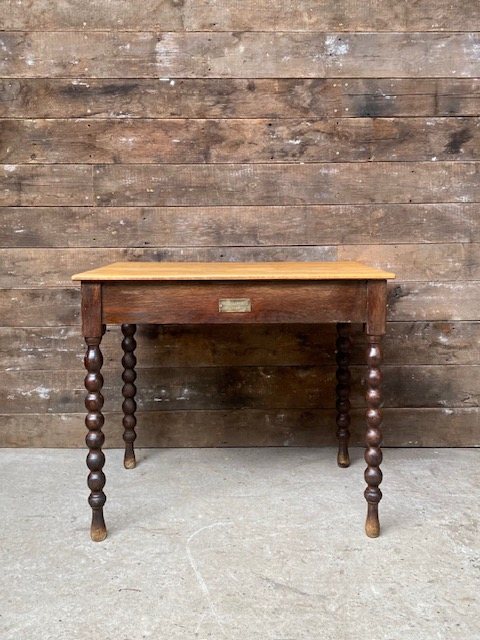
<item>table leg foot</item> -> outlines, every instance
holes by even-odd
[[[337,458],[337,465],[342,468],[346,468],[350,466],[350,459],[348,451],[338,451]]]
[[[135,412],[137,407],[135,399],[136,389],[135,383],[136,377],[135,367],[137,362],[135,354],[136,342],[134,336],[136,329],[136,325],[132,324],[122,324],[121,330],[123,334],[122,347],[124,354],[122,360],[122,364],[124,368],[122,376],[124,384],[122,390],[124,400],[122,405],[123,413],[123,426],[124,428],[123,439],[125,443],[124,466],[127,470],[135,468],[136,464],[134,449],[134,442],[136,438],[136,419]]]
[[[90,534],[92,541],[96,542],[100,542],[104,540],[107,536],[107,531],[104,519],[103,512],[103,508],[92,511],[92,521],[91,525]]]
[[[348,449],[348,444],[350,436],[349,428],[350,424],[350,399],[349,401],[351,373],[349,369],[351,348],[350,325],[347,323],[337,323],[336,357],[337,367],[336,376],[337,380],[336,393],[336,405],[337,413],[336,418],[338,445],[337,462],[338,466],[344,468],[350,466],[350,461]]]
[[[135,455],[133,451],[127,451],[126,449],[124,457],[124,468],[127,469],[132,469],[136,467],[136,462]]]
[[[368,503],[367,520],[366,518],[365,531],[367,536],[371,538],[377,538],[380,534],[380,525],[378,515],[378,504]]]

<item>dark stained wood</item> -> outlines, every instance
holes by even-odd
[[[210,33],[208,38],[201,32],[182,33],[122,32],[26,32],[4,31],[1,38],[2,58],[1,77],[141,78],[216,77],[264,78],[287,77],[382,77],[478,77],[477,49],[480,42],[478,33],[339,33],[263,32],[224,32]],[[448,45],[449,56],[444,54]]]
[[[112,126],[115,118],[307,118],[322,117],[347,118],[391,117],[478,116],[480,109],[480,80],[476,78],[347,78],[301,78],[253,79],[217,78],[113,79],[11,78],[0,80],[0,118],[106,118]]]
[[[102,288],[100,284],[92,282],[86,282],[81,284],[81,304],[82,326],[82,330],[84,337],[97,337],[102,335]]]
[[[123,418],[125,449],[124,466],[128,468],[135,468],[134,442],[136,438],[136,372],[135,339],[136,323],[157,324],[276,323],[297,322],[337,323],[336,419],[339,444],[337,462],[340,467],[349,467],[348,442],[349,438],[350,382],[349,361],[350,343],[348,322],[365,323],[367,335],[367,423],[365,459],[367,463],[365,497],[368,503],[366,533],[370,538],[379,536],[378,504],[382,496],[379,486],[382,476],[379,468],[381,461],[380,365],[381,359],[380,340],[385,331],[387,295],[387,278],[395,278],[393,273],[372,269],[360,263],[335,261],[331,263],[308,263],[302,267],[302,262],[269,263],[268,268],[252,263],[234,264],[238,280],[219,281],[219,265],[214,263],[188,263],[188,272],[177,263],[160,264],[114,263],[97,270],[76,274],[72,279],[81,281],[82,303],[82,329],[88,348],[85,363],[88,372],[85,382],[88,393],[85,403],[87,410],[89,486],[91,490],[89,501],[93,514],[90,537],[95,541],[103,541],[107,534],[103,516],[105,476],[102,471],[105,460],[101,447],[103,443],[102,387],[103,378],[100,372],[103,362],[99,345],[107,323],[121,325],[123,336]],[[184,386],[176,400],[188,400],[189,390]],[[232,400],[244,404],[245,398],[234,393]],[[278,273],[291,280],[278,280]],[[148,282],[140,279],[143,275],[152,279]],[[160,393],[159,401],[169,400]],[[93,273],[102,283],[92,279]]]
[[[87,346],[84,362],[87,373],[84,380],[84,384],[87,391],[85,402],[87,413],[85,420],[85,424],[88,430],[85,442],[88,448],[87,465],[89,471],[87,483],[90,490],[88,501],[92,510],[92,519],[90,533],[92,541],[103,541],[107,535],[103,513],[103,509],[106,499],[103,489],[105,484],[105,476],[102,469],[105,463],[105,458],[102,448],[105,439],[102,430],[104,419],[102,412],[104,398],[102,394],[103,378],[101,371],[103,363],[103,358],[100,345],[105,329],[101,319],[102,313],[102,290],[101,285],[93,282],[85,283],[81,282],[81,291],[82,332]],[[40,397],[48,397],[49,393],[45,391],[45,387],[41,387]]]
[[[0,163],[119,163],[124,164],[147,163],[274,163],[299,160],[305,162],[412,161],[452,160],[456,155],[464,161],[480,159],[480,118],[422,118],[408,118],[274,119],[168,119],[162,120],[148,119],[92,120],[84,119],[50,120],[8,119],[0,121]]]
[[[382,480],[382,473],[380,466],[382,459],[381,445],[383,436],[381,431],[382,415],[380,407],[382,403],[381,385],[383,376],[380,367],[382,361],[381,340],[382,336],[368,334],[367,339],[368,343],[367,352],[366,400],[367,404],[366,417],[367,428],[366,433],[366,448],[364,456],[367,466],[364,475],[367,485],[364,494],[368,504],[368,510],[365,528],[368,537],[378,537],[380,533],[380,527],[378,515],[378,505],[382,497],[382,493],[379,487]],[[372,330],[377,330],[376,323],[370,323]],[[370,328],[366,327],[369,333]]]
[[[261,323],[320,322],[363,322],[366,318],[366,287],[364,282],[353,283],[346,280],[333,283],[327,282],[311,283],[307,282],[291,283],[284,282],[246,283],[166,283],[142,284],[103,283],[103,320],[106,324],[124,322],[139,324],[183,324]],[[223,312],[218,309],[221,299],[249,300],[251,310],[246,312]]]
[[[122,324],[121,330],[123,334],[122,347],[123,351],[122,364],[124,369],[122,375],[123,384],[122,393],[124,400],[122,405],[123,415],[123,439],[125,444],[124,463],[124,467],[127,469],[135,468],[136,464],[134,449],[134,443],[136,439],[135,427],[137,422],[135,414],[137,406],[135,400],[136,388],[135,384],[136,376],[135,368],[137,361],[135,354],[136,343],[134,335],[136,330],[136,326],[131,324]]]
[[[87,411],[85,422],[88,432],[86,439],[86,443],[89,450],[87,456],[87,465],[89,470],[88,479],[88,486],[90,490],[88,501],[92,510],[92,519],[90,533],[92,541],[103,541],[107,534],[103,513],[103,508],[107,498],[103,490],[105,483],[105,475],[102,470],[105,462],[105,458],[102,448],[104,441],[104,435],[102,431],[104,420],[102,409],[104,400],[101,392],[103,384],[101,369],[103,362],[102,354],[100,349],[101,335],[95,337],[86,335],[87,350],[84,362],[87,373],[85,380],[86,395],[85,404]],[[87,319],[84,323],[84,327],[88,329],[95,324],[95,320],[90,321]]]
[[[350,425],[350,399],[349,401],[351,376],[349,368],[352,345],[352,341],[350,335],[350,325],[346,323],[337,323],[336,358],[337,369],[336,374],[337,383],[336,388],[336,417],[338,445],[337,462],[338,466],[347,468],[350,464],[348,446],[350,435],[349,429]]]
[[[365,530],[368,537],[378,537],[380,533],[380,527],[378,513],[378,505],[382,497],[382,493],[379,487],[382,480],[382,473],[380,467],[382,460],[381,442],[383,437],[381,429],[382,417],[381,407],[383,403],[382,388],[383,375],[381,370],[382,358],[382,339],[386,329],[387,297],[387,281],[367,281],[367,320],[365,327],[367,344],[366,357],[367,368],[366,379],[366,447],[364,456],[367,466],[364,475],[367,486],[364,493],[368,506]]]
[[[158,208],[146,207],[4,207],[0,214],[0,246],[7,248],[34,247],[37,251],[28,254],[28,260],[34,260],[38,250],[44,247],[165,247],[175,252],[175,247],[197,248],[208,245],[212,261],[222,259],[223,248],[230,246],[259,247],[261,253],[251,254],[251,259],[262,259],[263,251],[272,261],[295,250],[292,259],[300,259],[305,246],[348,244],[351,251],[354,244],[366,244],[363,261],[368,261],[370,245],[386,244],[381,260],[385,263],[403,242],[412,244],[412,252],[408,259],[400,258],[402,270],[408,267],[419,251],[428,251],[423,244],[448,242],[449,250],[469,252],[476,248],[468,246],[480,238],[480,218],[477,204],[380,204],[336,205],[184,207],[179,206]],[[451,260],[441,258],[440,264],[452,268]],[[65,265],[57,278],[72,270]],[[453,248],[451,243],[469,243],[461,248]],[[429,255],[424,268],[430,267],[433,256]],[[213,253],[214,247],[221,245],[219,252]],[[329,259],[327,253],[316,258]],[[9,271],[15,267],[10,259]],[[136,255],[130,252],[129,260]],[[20,263],[22,254],[17,252]]]
[[[367,286],[367,314],[366,331],[368,335],[384,336],[386,328],[387,300],[387,281],[368,281]]]
[[[476,163],[452,162],[405,163],[336,163],[267,165],[241,164],[227,165],[163,165],[160,170],[156,165],[100,165],[94,169],[93,177],[95,198],[98,204],[107,206],[128,205],[162,206],[169,205],[239,205],[356,204],[389,202],[394,203],[474,202],[480,201],[480,186]]]
[[[126,30],[221,31],[225,30],[242,31],[275,31],[279,30],[310,31],[334,30],[339,31],[421,31],[480,30],[480,11],[477,4],[467,0],[458,0],[454,3],[448,0],[420,0],[405,7],[394,0],[384,0],[380,4],[375,0],[366,0],[361,3],[350,0],[323,0],[320,5],[316,0],[289,0],[276,5],[266,0],[243,0],[241,8],[235,0],[199,0],[183,2],[166,2],[162,0],[153,0],[147,3],[131,4],[116,0],[111,0],[106,4],[100,0],[94,0],[87,3],[70,0],[36,0],[33,10],[27,10],[15,0],[5,0],[0,7],[0,19],[5,29],[19,30]]]

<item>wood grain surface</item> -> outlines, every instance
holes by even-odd
[[[27,120],[7,119],[0,121],[0,163],[90,163],[123,164],[162,163],[277,163],[299,161],[308,162],[421,161],[451,160],[458,155],[463,161],[480,159],[480,121],[476,118],[393,118],[289,119],[191,119],[137,120],[124,119],[115,121],[84,119]]]
[[[72,275],[72,280],[81,281],[89,280],[100,281],[207,281],[224,280],[241,281],[264,280],[355,280],[378,279],[395,279],[395,274],[358,262],[343,260],[345,261],[297,262],[280,261],[276,262],[264,262],[260,261],[244,262],[197,261],[193,262],[139,261],[116,262],[84,272]]]
[[[335,408],[335,398],[330,387],[335,387],[335,366],[320,366],[240,367],[186,367],[144,369],[138,377],[137,402],[140,410],[204,410],[212,408],[212,398],[215,398],[215,408],[225,410],[264,409],[300,409]],[[403,364],[384,368],[384,401],[386,407],[404,408],[408,407],[465,408],[477,407],[480,399],[478,389],[480,365],[448,365],[448,385],[443,365],[414,366]],[[79,407],[84,395],[81,378],[76,370],[46,371],[9,371],[5,373],[0,398],[4,413],[38,413],[60,411],[69,413]],[[103,371],[104,379],[105,410],[110,411],[121,406],[121,367]],[[357,407],[363,400],[364,367],[352,367],[352,403]],[[403,400],[409,397],[408,404]]]
[[[480,182],[477,163],[451,161],[420,163],[326,163],[304,164],[296,163],[282,164],[165,165],[160,169],[153,165],[100,165],[93,169],[93,190],[97,204],[107,206],[130,205],[161,206],[207,204],[213,205],[242,204],[262,206],[272,204],[356,204],[393,202],[397,203],[476,202],[480,201]],[[32,175],[36,175],[35,167],[20,164],[21,170],[18,179],[25,184],[25,199]],[[12,175],[11,198],[5,193],[5,204],[16,204],[15,179]],[[50,195],[42,194],[45,201],[40,200],[37,204],[49,204]],[[87,199],[82,193],[79,199]]]
[[[452,320],[469,321],[478,321],[478,309],[480,302],[480,288],[477,281],[467,282],[452,282],[446,281],[420,282],[396,281],[389,286],[389,321],[417,320],[422,321],[448,321]],[[37,326],[54,327],[77,325],[79,321],[80,294],[77,288],[71,286],[67,288],[46,288],[0,289],[0,315],[4,326],[39,327]]]
[[[222,118],[300,118],[331,117],[335,118],[386,117],[478,116],[480,108],[480,83],[478,78],[367,78],[287,78],[265,79],[209,78],[99,79],[23,78],[0,79],[0,117],[20,118],[107,118],[111,126],[117,126],[116,118]]]
[[[208,36],[201,32],[77,32],[6,32],[1,33],[0,45],[3,53],[0,63],[0,76],[6,78],[24,77],[113,78],[173,78],[194,77],[274,78],[323,77],[331,78],[370,77],[384,78],[461,77],[477,77],[480,34],[476,32],[434,33],[339,33],[335,32],[315,33],[280,31],[271,33],[260,31],[209,32]],[[444,58],[447,48],[449,59]]]
[[[295,446],[336,446],[336,438],[331,426],[335,423],[335,409],[288,410],[245,409],[241,411],[219,410],[175,411],[142,411],[137,413],[139,423],[137,447],[191,447],[228,446]],[[384,413],[384,436],[390,447],[425,447],[458,446],[473,447],[478,445],[479,414],[477,408],[385,408]],[[1,414],[3,446],[70,447],[84,448],[84,413],[45,413]],[[118,412],[105,412],[106,421],[103,430],[106,435],[105,448],[123,448],[122,431],[122,413]],[[351,436],[350,445],[362,447],[364,440],[363,410],[355,409],[352,413]],[[434,429],[426,429],[424,425],[435,425]],[[22,430],[17,429],[21,420]]]
[[[413,244],[391,245],[356,245],[289,247],[278,248],[266,247],[203,247],[148,249],[45,249],[41,250],[23,249],[0,249],[0,259],[6,270],[0,273],[0,285],[6,288],[71,286],[71,274],[77,269],[86,271],[111,262],[125,260],[155,263],[169,261],[180,263],[179,270],[183,268],[184,262],[214,260],[222,263],[219,268],[230,271],[234,262],[247,260],[259,263],[256,272],[265,269],[265,263],[272,259],[307,261],[311,260],[326,261],[338,259],[347,261],[351,259],[367,262],[373,267],[388,269],[403,280],[416,281],[447,279],[453,282],[478,281],[480,277],[480,243],[461,243],[417,245]],[[130,271],[136,276],[135,265],[130,266]],[[227,279],[232,278],[231,271],[226,273]],[[88,279],[96,279],[95,273]],[[281,269],[275,276],[280,277]]]
[[[251,281],[234,280],[230,276],[229,281],[215,282],[140,282],[131,283],[102,281],[103,318],[104,324],[225,324],[299,323],[306,322],[327,323],[367,321],[367,294],[373,285],[380,283],[385,289],[385,281],[367,281],[358,278],[346,280],[337,278],[335,284],[328,279],[319,281]],[[227,302],[233,299],[248,302],[248,312],[221,312],[221,301]],[[130,302],[125,310],[125,300]]]
[[[95,203],[101,206],[143,206],[248,205],[261,206],[272,205],[328,204],[405,203],[477,202],[480,198],[480,183],[477,164],[470,162],[443,162],[335,163],[236,164],[154,165],[84,165],[58,164],[54,165],[6,164],[0,167],[0,177],[3,189],[0,193],[0,206],[48,206],[61,204],[80,206]]]
[[[321,31],[327,29],[343,31],[425,31],[480,30],[480,10],[477,4],[467,0],[458,0],[454,3],[448,0],[422,0],[403,5],[394,0],[366,0],[361,3],[351,0],[289,0],[276,5],[266,0],[244,0],[240,8],[236,0],[191,0],[167,2],[163,0],[153,0],[147,3],[127,3],[121,0],[111,0],[106,4],[100,0],[93,0],[87,3],[80,0],[36,0],[35,11],[27,10],[16,0],[5,0],[0,7],[0,18],[5,29],[35,30],[78,29],[87,31],[102,30],[135,30],[207,31],[241,30],[276,31],[288,30],[303,31]]]
[[[478,2],[435,0],[400,3],[395,0],[288,0],[279,4],[258,0],[186,0],[179,2],[40,0],[33,3],[4,0],[0,5],[0,365],[5,380],[0,401],[0,446],[83,446],[84,428],[79,288],[70,275],[114,261],[358,261],[398,274],[388,286],[388,321],[385,342],[385,444],[395,446],[479,446],[480,218],[479,124],[480,102],[480,10]],[[324,445],[334,443],[334,327],[309,325],[272,326],[140,327],[136,333],[139,389],[138,446]],[[111,327],[104,338],[107,446],[121,446],[121,334]],[[354,326],[354,374],[352,444],[363,444],[364,340],[358,325]]]
[[[243,325],[229,326],[140,326],[137,332],[138,370],[160,366],[174,367],[195,365],[202,366],[275,366],[335,364],[335,355],[332,349],[335,339],[335,327],[310,324],[294,325],[281,326],[272,325],[254,326]],[[385,359],[392,365],[402,365],[405,361],[413,365],[478,364],[478,351],[480,347],[480,322],[457,321],[443,322],[390,322],[384,342]],[[0,366],[8,370],[22,370],[69,369],[83,358],[84,347],[83,340],[76,326],[57,327],[0,327]],[[117,367],[121,356],[118,327],[109,327],[102,341],[106,368]],[[361,325],[353,325],[352,331],[353,339],[352,364],[363,365],[365,342]]]
[[[51,265],[56,263],[55,253],[45,253],[45,248],[103,248],[103,254],[99,257],[93,252],[76,251],[71,253],[87,269],[92,263],[83,259],[88,253],[101,263],[121,259],[105,248],[123,248],[121,256],[127,259],[148,259],[148,252],[125,250],[132,249],[153,248],[154,258],[191,259],[272,259],[283,257],[287,259],[332,259],[336,257],[324,247],[344,244],[383,245],[387,256],[391,245],[412,244],[416,251],[427,251],[430,244],[440,245],[432,250],[443,252],[442,243],[449,244],[452,251],[458,250],[456,243],[470,243],[480,238],[480,217],[476,203],[401,204],[379,203],[359,205],[285,205],[257,207],[253,206],[131,207],[3,207],[0,219],[0,247],[14,249],[21,265],[24,256],[41,263],[43,255],[48,255]],[[19,252],[16,248],[34,248],[38,250],[27,253]],[[71,273],[59,276],[66,281]]]

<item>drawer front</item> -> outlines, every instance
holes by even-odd
[[[278,282],[250,283],[221,281],[204,283],[195,282],[159,283],[102,283],[102,321],[106,324],[112,323],[159,324],[276,323],[343,322],[366,322],[367,289],[365,281]]]

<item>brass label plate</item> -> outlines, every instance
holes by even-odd
[[[219,312],[232,313],[244,313],[251,312],[251,300],[248,298],[229,298],[225,299],[219,299],[218,304],[218,308]]]

